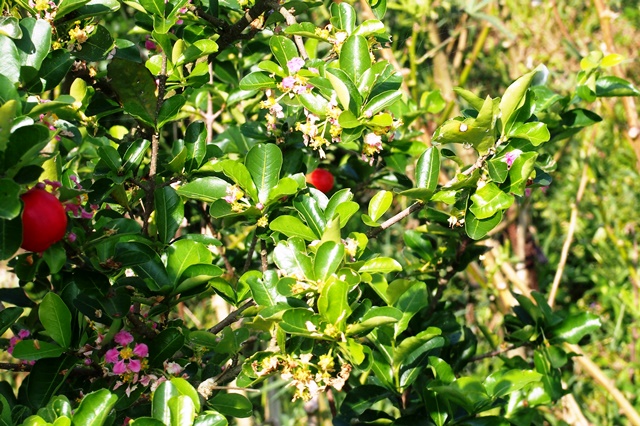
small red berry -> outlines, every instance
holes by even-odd
[[[322,169],[316,169],[310,173],[306,175],[306,182],[311,184],[317,189],[324,193],[328,193],[333,188],[334,184],[334,178],[332,174],[328,170]]]
[[[66,232],[67,220],[67,215],[61,202],[52,194],[43,189],[33,188],[21,196],[24,206],[22,217],[23,234],[21,247],[26,250],[34,252],[42,252],[63,238]]]

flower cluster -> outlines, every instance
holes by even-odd
[[[53,22],[56,16],[57,10],[58,7],[56,3],[50,0],[30,0],[29,5],[35,10],[39,17],[48,21]]]
[[[242,212],[251,206],[250,202],[246,199],[244,191],[237,185],[232,185],[226,188],[226,196],[222,199],[230,204],[232,211],[238,213]]]
[[[307,401],[328,388],[332,387],[339,391],[343,388],[350,375],[353,366],[347,363],[342,364],[339,372],[336,372],[335,360],[331,354],[323,354],[318,357],[317,362],[312,362],[314,355],[310,353],[295,355],[275,355],[267,357],[260,361],[254,361],[251,366],[258,376],[262,377],[279,371],[283,379],[291,381],[288,385],[295,388],[293,400],[300,399]]]
[[[78,51],[82,50],[82,44],[86,42],[90,36],[91,33],[93,33],[96,27],[94,25],[90,24],[83,28],[82,29],[80,25],[80,21],[76,21],[74,27],[68,31],[69,39],[66,46],[69,51]]]

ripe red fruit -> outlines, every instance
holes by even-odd
[[[328,170],[322,169],[316,169],[310,173],[306,175],[306,182],[312,184],[316,188],[322,192],[327,193],[333,188],[334,184],[334,178],[332,174]]]
[[[33,188],[21,196],[24,206],[22,214],[23,235],[23,239],[21,247],[26,250],[34,252],[42,252],[63,238],[66,232],[67,220],[67,215],[61,202],[53,195],[43,189]]]

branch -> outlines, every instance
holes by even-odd
[[[471,362],[475,362],[480,360],[497,356],[517,348],[522,347],[527,345],[525,344],[519,344],[521,345],[512,344],[505,348],[499,349],[479,355],[473,357],[468,361]]]
[[[302,37],[298,35],[294,35],[294,41],[301,56],[305,61],[309,59],[309,56],[306,50]],[[280,7],[279,11],[284,17],[286,22],[289,26],[293,25],[297,23],[295,16],[287,9],[283,6],[284,7]]]
[[[255,300],[251,299],[241,306],[236,310],[232,312],[220,322],[209,329],[208,331],[213,334],[217,334],[229,325],[230,325],[239,320],[239,316],[247,309],[255,305]]]

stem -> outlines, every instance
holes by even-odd
[[[245,264],[243,268],[243,274],[248,271],[251,265],[251,260],[253,256],[253,255],[258,238],[257,232],[254,231],[254,235],[250,244],[250,246],[247,254],[247,258],[245,262]]]
[[[232,312],[220,322],[209,329],[208,331],[213,334],[216,334],[223,330],[226,327],[239,320],[239,316],[247,309],[255,305],[256,304],[254,300],[250,299],[250,300],[246,302],[236,310]]]
[[[505,348],[499,349],[475,356],[470,359],[469,362],[475,362],[484,359],[494,357],[512,350],[526,345],[522,344],[518,345],[512,344]]]
[[[298,35],[294,35],[294,41],[301,56],[305,61],[309,59],[309,56],[306,50],[302,37]],[[297,23],[295,16],[287,9],[283,6],[284,7],[280,7],[279,11],[284,17],[286,22],[289,26],[293,25]]]

